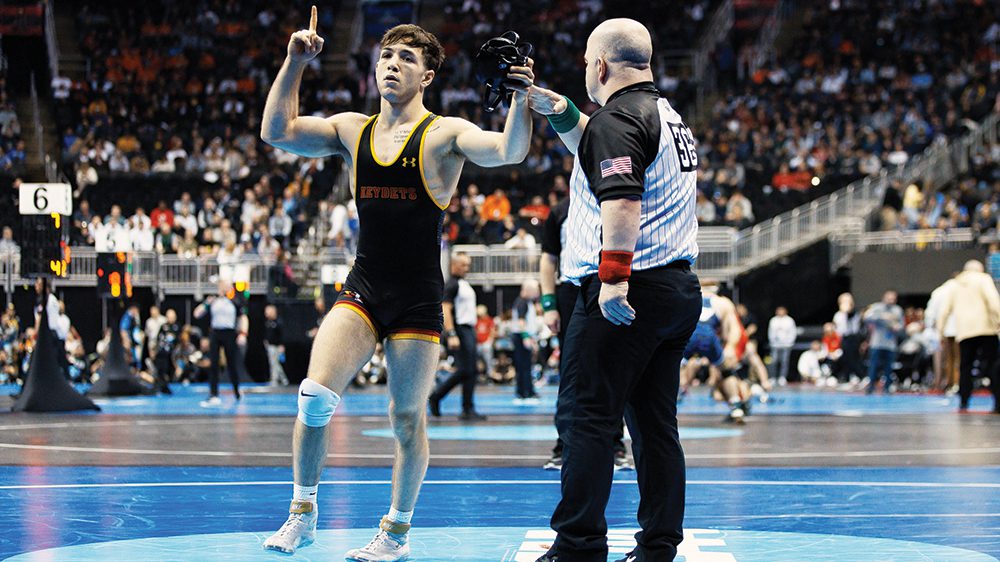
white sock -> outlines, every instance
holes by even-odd
[[[401,524],[408,524],[412,521],[413,511],[403,512],[397,510],[393,507],[391,507],[387,516],[390,521]]]
[[[314,486],[301,486],[293,483],[293,501],[308,501],[315,505],[318,491],[318,485]]]

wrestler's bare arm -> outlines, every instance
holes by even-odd
[[[514,92],[512,103],[502,132],[484,131],[474,124],[461,118],[450,117],[441,119],[441,124],[448,138],[452,139],[451,151],[456,154],[479,166],[491,167],[521,163],[527,155],[530,147],[532,127],[531,116],[526,93],[533,82],[533,60],[529,59],[527,67],[513,66],[508,73],[508,85]]]
[[[349,134],[360,129],[366,119],[364,115],[356,113],[342,113],[326,118],[299,115],[299,102],[298,93],[303,72],[308,63],[321,52],[324,40],[316,33],[317,13],[314,5],[309,28],[292,33],[288,47],[288,54],[276,77],[267,97],[262,122],[261,139],[275,147],[304,157],[322,157],[336,154],[349,157],[349,145],[343,139],[354,138]]]

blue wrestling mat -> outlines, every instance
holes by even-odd
[[[320,488],[320,533],[316,543],[289,557],[263,551],[259,545],[282,522],[290,493],[291,470],[274,468],[178,467],[0,467],[0,559],[15,561],[175,561],[339,560],[346,550],[367,543],[387,506],[391,471],[384,468],[328,468]],[[993,562],[1000,553],[1000,468],[888,468],[825,469],[689,469],[686,537],[678,561],[796,562],[815,561],[886,562]],[[552,539],[547,520],[559,496],[559,475],[531,469],[430,469],[410,533],[414,561],[533,562]],[[633,547],[637,493],[634,476],[618,474],[608,510],[611,561]]]
[[[753,415],[830,415],[845,416],[911,414],[954,413],[958,406],[958,396],[908,394],[874,395],[808,388],[792,388],[773,392],[769,403],[753,405]],[[188,386],[172,385],[173,396],[143,396],[95,399],[105,413],[143,415],[216,415],[295,416],[297,409],[296,397],[290,390],[273,391],[265,385],[246,385],[243,400],[236,402],[229,390],[223,390],[221,407],[203,408],[199,403],[208,397],[208,386],[203,383]],[[556,388],[548,387],[540,389],[540,403],[535,405],[519,405],[514,403],[513,389],[504,387],[485,387],[478,390],[476,397],[477,410],[487,415],[551,414],[555,411]],[[370,416],[385,415],[389,406],[385,386],[348,391],[337,411],[338,416]],[[715,402],[702,390],[690,394],[679,404],[680,415],[723,415],[729,410],[725,404]],[[457,415],[460,411],[460,393],[455,392],[441,403],[444,415]],[[971,411],[988,412],[992,407],[992,397],[976,394],[971,401]],[[0,393],[12,394],[18,390],[15,385],[3,385]]]

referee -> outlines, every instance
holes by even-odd
[[[623,561],[673,561],[682,538],[685,474],[684,456],[678,437],[676,408],[682,352],[698,321],[701,305],[699,281],[689,268],[698,255],[695,204],[697,156],[693,136],[675,110],[656,91],[650,66],[652,47],[648,29],[632,19],[614,19],[603,22],[590,34],[585,55],[587,93],[601,107],[588,120],[567,98],[534,86],[529,94],[532,107],[547,118],[576,158],[572,175],[566,246],[567,278],[582,289],[567,330],[583,329],[574,353],[578,362],[576,402],[566,436],[562,474],[562,498],[550,521],[558,535],[551,549],[538,562],[603,562],[608,559],[605,512],[612,483],[614,438],[627,407],[641,498],[637,514],[642,530],[636,535],[637,547]]]
[[[577,323],[573,332],[568,331],[568,325],[581,289],[561,274],[560,259],[570,254],[563,252],[569,206],[569,197],[565,197],[554,206],[544,225],[542,236],[542,256],[539,262],[541,297],[545,323],[553,333],[558,334],[560,343],[559,370],[559,387],[554,420],[558,436],[550,458],[542,468],[546,470],[560,470],[562,466],[562,455],[564,447],[564,435],[569,424],[575,399],[576,370],[578,363],[574,348],[579,338],[583,323]],[[629,470],[633,468],[628,460],[624,442],[624,424],[622,424],[615,440],[615,470]]]
[[[232,384],[236,401],[240,400],[238,365],[242,358],[239,346],[245,346],[248,329],[248,320],[246,308],[241,297],[236,294],[230,282],[226,280],[220,280],[218,284],[218,293],[199,305],[194,312],[195,318],[200,318],[209,313],[211,330],[210,339],[210,398],[200,404],[204,407],[209,407],[221,405],[218,388],[219,376],[220,347],[226,351],[227,373]]]
[[[451,277],[444,287],[444,294],[442,305],[444,326],[448,351],[454,354],[456,371],[436,387],[429,397],[429,408],[432,416],[440,417],[440,402],[457,384],[462,384],[462,414],[458,417],[462,421],[486,421],[486,416],[477,413],[474,404],[474,392],[478,374],[477,363],[477,343],[475,327],[477,319],[476,306],[477,308],[476,294],[470,283],[464,279],[470,268],[471,258],[463,253],[457,252],[452,256],[450,269]]]

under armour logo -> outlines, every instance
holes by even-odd
[[[404,168],[407,167],[416,167],[417,165],[417,158],[415,157],[411,158],[407,158],[405,157],[401,159],[402,161],[402,165]]]

